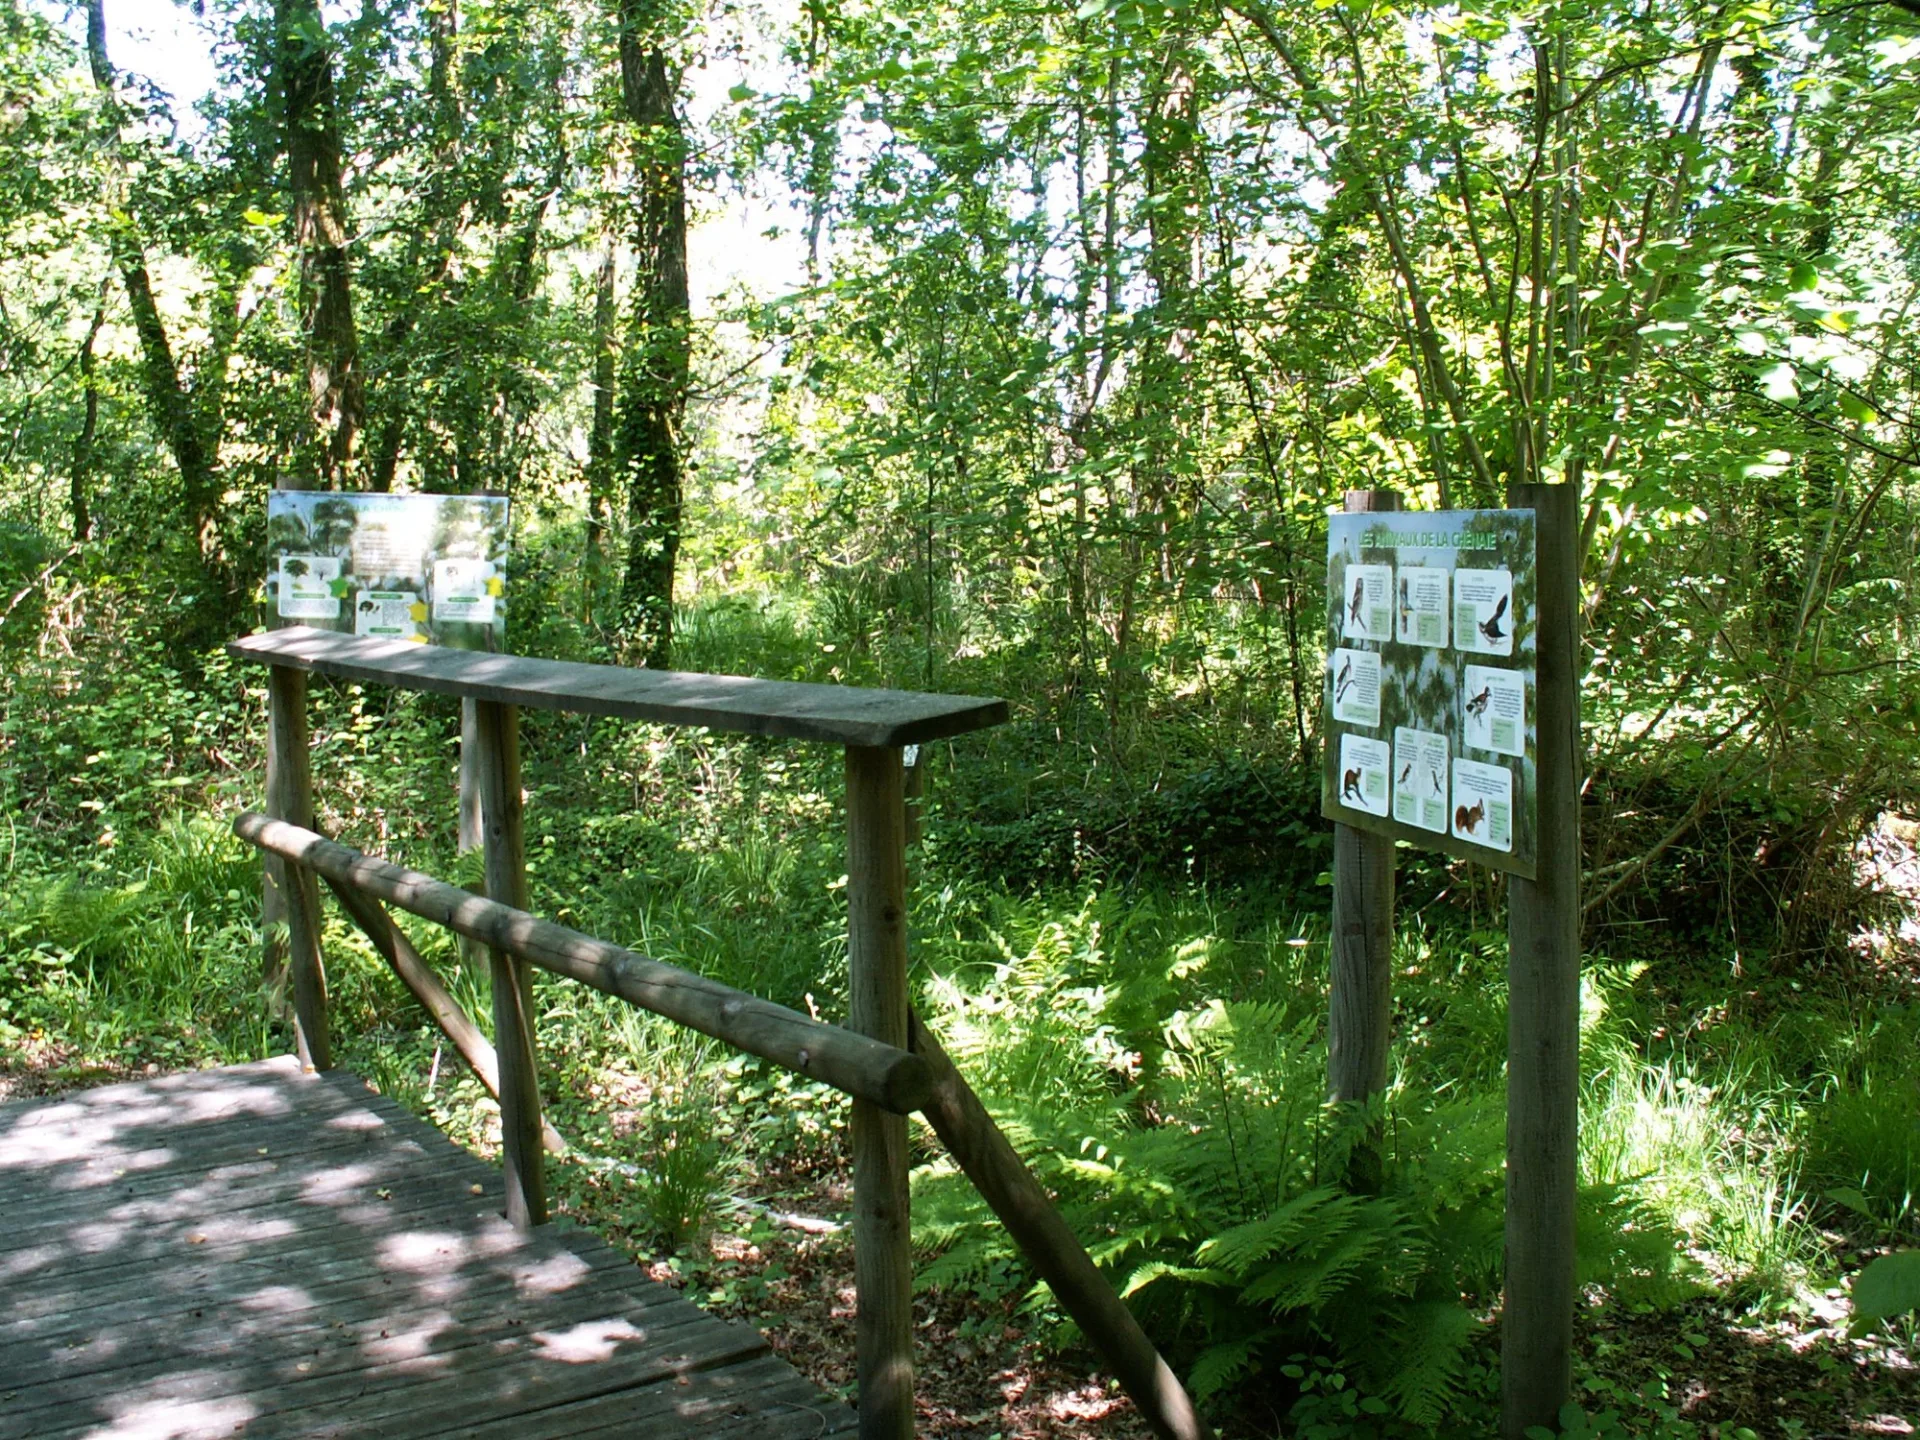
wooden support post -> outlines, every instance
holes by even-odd
[[[379,901],[350,884],[322,876],[337,900],[459,1053],[497,1102],[500,1098],[498,1059],[494,1048],[458,1001],[452,996]],[[544,1121],[543,1142],[548,1153],[565,1156],[568,1147],[555,1129]]]
[[[519,1227],[544,1224],[548,1217],[544,1176],[541,1104],[538,1089],[530,968],[505,951],[494,947],[489,953],[496,1053],[498,1057],[508,1219]],[[517,708],[497,701],[476,701],[475,752],[482,806],[487,897],[524,911],[526,894]]]
[[[922,836],[926,793],[926,762],[929,751],[924,747],[916,745],[904,748],[904,784],[905,820],[904,836],[905,844],[910,847],[916,846]]]
[[[287,921],[287,903],[281,882],[282,868],[270,859],[263,867],[262,896],[263,951],[262,956],[262,981],[270,1013],[276,1020],[288,1014],[287,993],[288,978],[286,938],[283,931]],[[279,786],[278,767],[275,757],[280,748],[278,711],[270,699],[267,717],[265,787],[270,811]]]
[[[1394,932],[1394,841],[1389,837],[1335,823],[1329,1029],[1329,1095],[1334,1101],[1363,1103],[1384,1089],[1389,1078],[1391,1023],[1391,973]],[[1349,1179],[1359,1189],[1377,1188],[1382,1161],[1376,1144],[1364,1144],[1356,1149]],[[1390,490],[1347,491],[1346,512],[1398,511],[1401,507],[1400,493]]]
[[[1578,801],[1580,749],[1578,495],[1567,484],[1512,486],[1510,504],[1536,511],[1538,599],[1536,638],[1537,878],[1513,876],[1509,888],[1510,986],[1505,1297],[1502,1315],[1502,1437],[1522,1440],[1529,1426],[1553,1428],[1570,1392],[1572,1324],[1576,1296],[1575,1235],[1579,1063],[1580,865]]]
[[[484,843],[480,776],[477,763],[479,750],[477,701],[469,697],[461,699],[461,736],[457,780],[457,852],[462,855],[480,849]],[[464,936],[458,941],[463,962],[477,963],[482,953],[481,947]]]
[[[317,881],[310,870],[269,860],[275,884],[285,903],[288,932],[288,967],[293,995],[297,1054],[304,1069],[328,1070],[333,1066],[327,1024],[327,990],[319,942],[321,931]],[[269,673],[270,723],[269,814],[310,830],[314,819],[310,768],[306,673],[286,666],[272,666]]]
[[[909,1440],[913,1434],[911,1258],[906,1119],[857,1098],[852,1110],[858,1407],[860,1440]],[[908,1044],[908,1011],[902,751],[897,747],[847,747],[850,1029],[903,1050]]]

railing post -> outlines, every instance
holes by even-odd
[[[288,930],[288,967],[292,984],[297,1054],[304,1068],[324,1071],[333,1067],[327,1024],[327,996],[324,969],[319,947],[320,917],[317,880],[309,870],[269,857],[268,868],[284,901]],[[276,665],[269,670],[270,721],[269,725],[268,810],[275,818],[312,830],[314,821],[310,768],[306,673],[291,667]]]
[[[852,1111],[858,1408],[860,1440],[908,1440],[913,1435],[911,1253],[906,1119],[856,1098]],[[850,1026],[855,1031],[905,1050],[908,1042],[903,769],[899,747],[847,747]]]
[[[543,1131],[537,1076],[530,968],[502,950],[489,949],[495,1050],[498,1056],[507,1215],[511,1222],[524,1228],[546,1223],[548,1216],[544,1176]],[[489,898],[523,911],[526,907],[522,802],[517,707],[481,700],[475,704],[475,768],[478,774],[484,834],[486,891]]]
[[[479,745],[478,732],[478,701],[470,697],[461,699],[461,736],[457,781],[457,851],[461,856],[484,846],[481,785],[478,764]],[[463,963],[477,964],[484,948],[464,937],[456,937]]]

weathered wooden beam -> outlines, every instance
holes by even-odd
[[[912,1273],[907,1136],[905,1118],[856,1099],[851,1119],[853,1161],[858,1409],[861,1440],[911,1440],[914,1430],[912,1339]],[[847,784],[850,1023],[855,1031],[903,1052],[908,1044],[908,1018],[903,775],[900,748],[849,746],[845,755]]]
[[[327,1021],[327,994],[324,967],[319,945],[321,926],[317,886],[311,873],[287,873],[284,869],[275,879],[285,904],[288,929],[288,967],[293,995],[297,1054],[305,1069],[328,1070],[333,1065]],[[275,665],[269,672],[270,740],[273,747],[268,802],[269,812],[295,826],[311,828],[314,815],[310,767],[306,675],[296,669]]]
[[[293,667],[346,679],[521,706],[848,745],[889,747],[941,739],[1004,723],[1009,713],[1005,700],[575,663],[371,639],[298,626],[245,637],[227,645],[237,659]]]
[[[918,1016],[911,1019],[910,1046],[929,1066],[934,1086],[924,1116],[1029,1261],[1107,1364],[1156,1434],[1167,1440],[1208,1440],[1211,1434],[1180,1382],[1078,1240],[1044,1190]]]
[[[588,985],[901,1115],[924,1106],[932,1085],[925,1062],[902,1047],[889,1046],[687,971],[498,903],[432,877],[359,852],[257,812],[245,812],[234,821],[234,833],[251,844],[461,934]]]
[[[507,1216],[516,1224],[534,1226],[548,1221],[531,979],[531,969],[512,952],[495,945],[489,951],[495,1043],[499,1059],[503,1149],[507,1182]],[[513,706],[483,700],[476,704],[475,765],[481,797],[486,889],[489,899],[523,912],[526,904],[521,778],[517,712]]]
[[[461,740],[457,776],[457,850],[463,855],[482,848],[484,844],[481,791],[477,760],[480,742],[478,736],[478,701],[464,698],[461,702]],[[466,937],[457,937],[463,961],[477,966],[482,960],[482,948]]]
[[[1334,1102],[1364,1103],[1385,1089],[1390,1073],[1392,948],[1394,937],[1395,843],[1391,837],[1336,823],[1334,827],[1333,906],[1330,952],[1329,1095]],[[1382,1161],[1377,1137],[1368,1136],[1354,1147],[1348,1179],[1357,1189],[1375,1190],[1381,1179]],[[1392,489],[1347,491],[1343,505],[1347,512],[1399,511],[1402,497]]]
[[[500,1099],[498,1062],[494,1047],[430,967],[380,903],[359,890],[328,877],[323,877],[338,902],[463,1058],[495,1101]],[[566,1155],[567,1145],[552,1124],[543,1121],[543,1143],[549,1154]]]
[[[1537,546],[1536,710],[1537,872],[1533,880],[1512,876],[1509,891],[1509,1034],[1505,1288],[1502,1315],[1502,1437],[1519,1440],[1534,1426],[1552,1427],[1572,1388],[1572,1326],[1578,1291],[1575,1247],[1578,1165],[1580,927],[1579,750],[1579,495],[1567,484],[1510,486],[1510,504],[1535,510]]]

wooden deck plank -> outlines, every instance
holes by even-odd
[[[327,1242],[326,1236],[294,1227],[251,1244],[243,1237],[208,1254],[185,1236],[181,1244],[127,1264],[68,1269],[51,1264],[46,1269],[67,1277],[68,1285],[21,1285],[0,1339],[16,1332],[16,1328],[103,1307],[156,1308],[221,1304],[248,1294],[266,1279],[284,1276],[291,1265],[307,1283],[328,1283],[370,1276],[425,1283],[442,1269],[460,1268],[468,1276],[485,1273],[487,1257],[525,1252],[511,1248],[513,1230],[496,1216],[476,1217],[465,1201],[451,1200],[417,1211],[411,1219],[394,1218],[389,1231],[372,1231],[370,1242],[356,1247]],[[476,1236],[461,1230],[477,1218],[492,1221],[501,1234]],[[457,1241],[445,1266],[437,1267],[436,1252],[450,1240]]]
[[[245,637],[226,646],[238,660],[278,664],[345,679],[515,705],[846,745],[895,746],[925,743],[1004,723],[1010,714],[1005,700],[576,663],[464,651],[294,627]]]
[[[36,1336],[37,1345],[8,1360],[8,1376],[17,1393],[9,1411],[80,1401],[100,1386],[160,1380],[215,1356],[243,1354],[248,1365],[307,1362],[321,1374],[365,1364],[368,1357],[396,1359],[483,1343],[524,1325],[521,1315],[527,1304],[537,1304],[546,1324],[582,1324],[644,1314],[649,1327],[662,1331],[706,1316],[684,1302],[621,1290],[589,1272],[563,1287],[495,1286],[435,1301],[388,1290],[343,1299],[332,1294],[316,1305],[300,1286],[260,1287],[239,1306],[211,1306],[169,1318],[164,1330],[147,1319],[124,1321],[106,1315],[98,1324],[62,1337]]]
[[[0,1202],[22,1222],[0,1237],[0,1438],[360,1437],[490,1433],[530,1437],[653,1427],[661,1434],[841,1434],[851,1414],[772,1358],[758,1332],[722,1322],[650,1280],[597,1236],[565,1223],[527,1233],[500,1218],[501,1177],[412,1115],[348,1077],[305,1075],[282,1061],[128,1084],[0,1110]]]
[[[282,1333],[269,1329],[228,1336],[185,1356],[126,1355],[124,1363],[21,1384],[6,1407],[10,1418],[51,1428],[59,1422],[46,1414],[86,1404],[106,1388],[118,1393],[138,1392],[147,1403],[200,1405],[253,1392],[263,1375],[274,1378],[272,1399],[255,1414],[277,1413],[281,1407],[342,1413],[342,1401],[393,1392],[392,1408],[411,1408],[422,1377],[458,1373],[465,1384],[499,1369],[503,1360],[534,1344],[519,1316],[495,1311],[455,1319],[449,1314],[424,1313],[410,1325],[383,1317],[354,1325]],[[542,1307],[548,1324],[582,1332],[630,1334],[654,1346],[685,1345],[718,1321],[686,1306],[643,1307],[614,1296],[577,1296],[567,1303]],[[444,1404],[428,1394],[418,1399],[419,1406]]]
[[[292,1283],[263,1274],[252,1287],[219,1303],[196,1303],[183,1311],[172,1296],[155,1302],[166,1325],[155,1325],[156,1313],[129,1306],[90,1307],[64,1329],[42,1326],[18,1338],[41,1350],[42,1360],[34,1362],[25,1348],[9,1363],[9,1375],[24,1385],[177,1356],[190,1359],[241,1336],[260,1336],[265,1345],[278,1345],[285,1336],[303,1345],[309,1332],[324,1331],[389,1339],[441,1324],[485,1323],[496,1317],[518,1317],[524,1304],[536,1302],[555,1314],[577,1300],[585,1306],[604,1306],[612,1295],[634,1310],[684,1303],[656,1287],[641,1291],[621,1287],[627,1274],[609,1276],[563,1251],[511,1264],[446,1296],[422,1296],[391,1275],[362,1275],[322,1284]]]
[[[87,1221],[156,1224],[261,1205],[279,1204],[319,1190],[342,1198],[361,1176],[368,1194],[394,1177],[426,1171],[434,1162],[420,1143],[378,1132],[316,1140],[313,1148],[293,1154],[291,1138],[278,1146],[243,1146],[208,1158],[204,1164],[177,1161],[157,1170],[101,1175],[95,1182],[39,1194],[36,1212],[16,1229],[0,1235],[0,1274],[8,1251],[40,1245],[42,1233]],[[448,1183],[486,1184],[490,1174],[498,1189],[498,1172],[477,1164],[473,1168],[434,1167]],[[0,1205],[6,1204],[6,1192],[0,1192]]]
[[[611,1440],[614,1436],[630,1437],[645,1424],[694,1424],[703,1438],[718,1433],[777,1436],[820,1437],[848,1433],[856,1427],[852,1408],[827,1398],[802,1406],[792,1399],[790,1366],[772,1354],[685,1380],[680,1377],[638,1390],[554,1407],[531,1416],[519,1416],[459,1430],[465,1440]],[[792,1430],[784,1429],[782,1420],[792,1422]]]

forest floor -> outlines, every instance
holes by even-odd
[[[1573,1432],[1604,1440],[1815,1440],[1920,1434],[1920,1358],[1911,1324],[1899,1340],[1850,1336],[1845,1291],[1826,1288],[1761,1302],[1702,1254],[1698,1293],[1672,1306],[1624,1305],[1593,1292],[1576,1319],[1576,1393],[1588,1413],[1619,1412],[1621,1428]],[[635,1223],[617,1191],[572,1166],[559,1188],[565,1209],[627,1250],[650,1275],[720,1314],[757,1324],[794,1366],[828,1392],[851,1395],[855,1379],[849,1167],[842,1146],[834,1142],[759,1159],[734,1188],[743,1192],[707,1229],[668,1258]],[[924,1291],[916,1300],[918,1433],[941,1440],[1028,1440],[1072,1436],[1144,1437],[1148,1429],[1086,1350],[1052,1343],[1058,1336],[1015,1302]],[[1859,880],[1890,902],[1855,938],[1856,959],[1847,998],[1854,1006],[1920,1007],[1920,826],[1879,826],[1861,846]],[[0,1054],[0,1103],[155,1074],[182,1062],[136,1049],[122,1065],[42,1033],[22,1035]],[[1285,1419],[1293,1397],[1247,1386],[1230,1436],[1294,1436]],[[638,1125],[651,1096],[637,1091],[612,1098],[604,1116],[616,1134]],[[1825,1238],[1850,1273],[1874,1257],[1835,1231]],[[1498,1349],[1497,1324],[1477,1343],[1478,1374],[1490,1386]],[[1359,1440],[1412,1435],[1405,1429],[1376,1430],[1363,1424],[1333,1433]]]
[[[1578,1395],[1588,1411],[1665,1412],[1698,1429],[1626,1427],[1619,1435],[1739,1440],[1745,1428],[1760,1440],[1829,1440],[1920,1434],[1920,1356],[1886,1342],[1851,1338],[1837,1289],[1758,1320],[1750,1309],[1709,1293],[1668,1308],[1615,1306],[1594,1295],[1576,1319]],[[757,1324],[788,1362],[828,1392],[849,1396],[854,1388],[853,1258],[844,1218],[850,1207],[850,1168],[841,1155],[759,1173],[750,1198],[670,1259],[629,1230],[617,1205],[596,1205],[592,1188],[576,1189],[569,1210],[627,1251],[654,1278],[726,1317]],[[1131,1440],[1151,1433],[1088,1351],[1055,1349],[1016,1306],[923,1292],[916,1300],[916,1392],[919,1434],[941,1440],[1044,1440],[1091,1435]],[[160,1066],[74,1066],[56,1045],[20,1047],[0,1063],[0,1102],[43,1096],[155,1074]],[[1253,1419],[1228,1429],[1228,1435],[1273,1436],[1274,1424]],[[1659,1403],[1640,1400],[1651,1382],[1665,1395]],[[1920,983],[1920,950],[1906,956]],[[1491,1330],[1484,1341],[1489,1361],[1498,1347]]]

